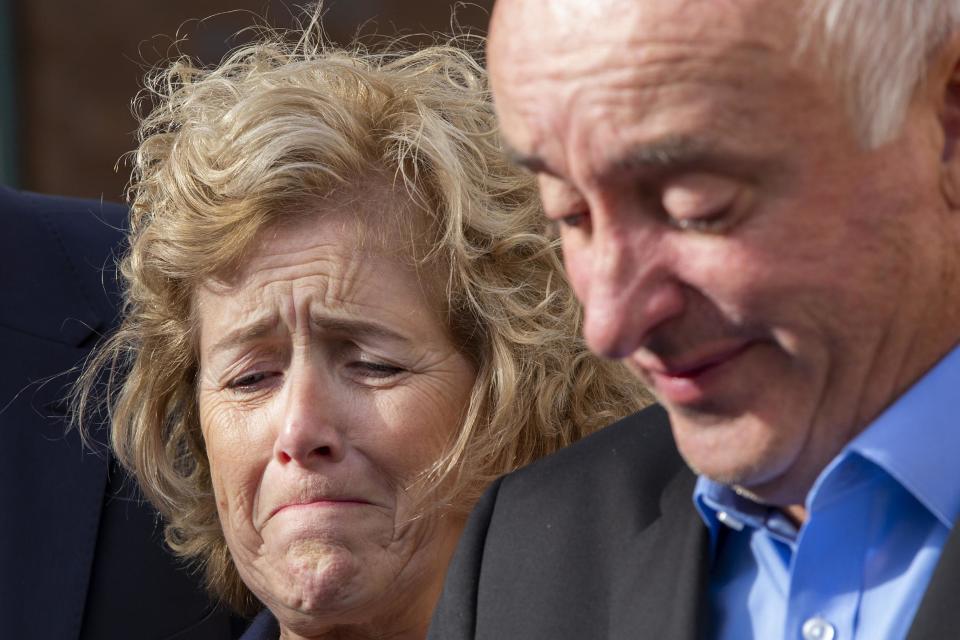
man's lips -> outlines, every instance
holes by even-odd
[[[658,397],[667,404],[682,405],[691,405],[700,403],[707,399],[717,383],[723,379],[724,375],[713,375],[725,372],[725,365],[736,359],[755,344],[749,340],[736,343],[704,349],[685,357],[668,360],[652,358],[646,362],[634,361],[634,365],[639,366],[645,373]]]
[[[720,365],[734,358],[747,349],[751,344],[748,340],[738,344],[705,350],[700,354],[696,354],[682,358],[673,359],[667,362],[662,361],[644,369],[653,374],[675,378],[695,378],[715,367]]]

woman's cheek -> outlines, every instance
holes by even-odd
[[[269,461],[271,449],[264,427],[266,423],[263,409],[240,408],[232,403],[211,398],[205,409],[201,403],[201,420],[218,512],[228,541],[235,540],[246,546],[259,544],[259,535],[254,526],[259,488],[265,466]]]
[[[419,386],[391,389],[377,394],[368,410],[371,415],[367,421],[379,425],[377,429],[371,429],[362,434],[351,434],[354,445],[360,449],[386,472],[392,482],[398,486],[403,486],[410,482],[436,458],[447,438],[449,433],[445,426],[444,414],[448,413],[442,403],[437,403],[433,394]]]

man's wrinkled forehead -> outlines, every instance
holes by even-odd
[[[508,144],[519,154],[535,159],[552,158],[554,173],[569,174],[569,168],[556,164],[573,145],[579,158],[591,142],[615,134],[644,120],[655,130],[657,118],[677,116],[680,109],[687,115],[680,119],[692,127],[709,115],[715,128],[763,107],[757,102],[782,94],[785,74],[797,42],[790,17],[797,9],[777,0],[559,0],[550,4],[520,0],[499,0],[492,25],[489,58],[494,95],[501,127]],[[765,72],[777,59],[777,73]],[[659,98],[672,95],[669,105]]]
[[[766,33],[775,33],[781,41],[785,31],[795,33],[800,4],[790,0],[553,0],[547,3],[536,0],[496,0],[490,28],[490,56],[493,66],[502,61],[508,65],[518,54],[553,53],[562,48],[575,52],[584,47],[607,46],[614,50],[626,43],[651,37],[664,40],[675,37],[732,38],[763,38]]]

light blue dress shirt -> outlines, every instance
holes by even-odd
[[[709,599],[712,613],[710,636],[716,640],[889,640],[905,638],[952,526],[960,514],[960,350],[954,349],[859,435],[822,472],[806,498],[807,520],[799,530],[778,510],[752,502],[726,486],[700,477],[693,498],[710,531],[712,556]]]

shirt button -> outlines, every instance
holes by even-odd
[[[720,522],[737,531],[742,531],[745,525],[738,519],[732,516],[727,511],[719,511],[717,514],[717,518]]]
[[[835,627],[822,617],[813,617],[805,621],[802,627],[803,640],[834,640],[836,634]]]

